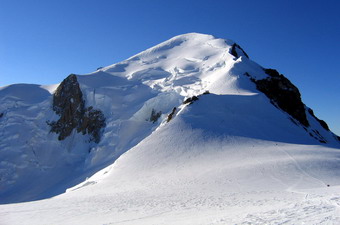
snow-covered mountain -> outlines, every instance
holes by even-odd
[[[336,221],[339,217],[332,217],[338,210],[339,198],[332,195],[340,192],[340,188],[332,187],[340,184],[340,138],[330,131],[326,123],[315,116],[312,110],[303,104],[298,89],[284,76],[274,69],[264,68],[252,61],[244,50],[233,41],[215,38],[209,35],[190,33],[173,38],[117,64],[101,68],[88,75],[70,75],[60,84],[48,86],[27,84],[16,84],[0,88],[0,203],[11,203],[48,198],[63,193],[68,188],[67,193],[51,199],[25,204],[0,205],[0,214],[8,224],[21,224],[14,217],[32,224],[113,224],[120,222],[128,224],[226,224],[279,223],[285,219],[294,224],[304,221]],[[318,215],[309,218],[308,213]]]

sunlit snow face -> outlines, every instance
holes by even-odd
[[[293,211],[302,212],[305,207],[318,208],[312,201],[300,202],[306,196],[300,190],[307,188],[320,188],[337,185],[339,176],[337,168],[338,150],[330,147],[335,141],[333,134],[323,129],[315,118],[307,114],[311,126],[304,128],[294,123],[288,114],[274,106],[267,97],[258,90],[250,78],[258,80],[268,77],[263,68],[245,57],[230,54],[233,42],[214,38],[208,35],[189,34],[174,38],[117,64],[99,69],[89,75],[77,75],[85,106],[101,110],[106,117],[106,124],[99,143],[89,143],[86,134],[74,132],[64,140],[58,141],[57,135],[51,132],[46,122],[60,119],[51,109],[52,95],[56,87],[48,86],[28,85],[7,87],[0,90],[0,113],[4,113],[0,120],[0,159],[0,185],[8,189],[0,193],[2,202],[11,202],[47,198],[60,194],[72,186],[78,184],[64,195],[45,201],[14,206],[4,215],[19,215],[22,220],[32,224],[58,224],[61,220],[71,224],[80,221],[85,224],[110,223],[125,221],[133,223],[157,224],[163,218],[171,220],[177,217],[179,223],[210,224],[217,212],[219,220],[224,224],[231,212],[238,215],[239,223],[255,221],[259,212],[269,221],[274,211],[268,210],[267,203],[290,214],[290,205],[296,205]],[[322,147],[308,132],[318,133],[331,141]],[[182,103],[185,99],[195,96],[199,99],[190,104]],[[335,209],[326,204],[318,205],[333,213]],[[296,215],[291,223],[299,223],[300,216]],[[86,202],[95,207],[78,207]],[[41,216],[41,208],[45,208],[47,213]],[[72,219],[66,217],[72,208]],[[32,215],[38,215],[42,219],[35,220]],[[29,206],[29,219],[26,213]],[[210,94],[203,95],[208,90]],[[137,217],[142,219],[130,220]]]

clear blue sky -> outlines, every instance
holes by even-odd
[[[316,115],[327,122],[336,134],[340,133],[340,0],[313,1],[309,0],[262,1],[193,0],[96,0],[50,0],[0,0],[0,86],[16,83],[33,83],[46,84],[59,83],[70,73],[84,74],[94,71],[97,67],[109,65],[125,59],[143,50],[177,35],[190,32],[197,32],[211,34],[217,37],[232,39],[241,45],[253,60],[265,67],[276,68],[293,82],[301,90],[303,101],[314,110]]]

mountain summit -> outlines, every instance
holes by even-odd
[[[123,195],[128,199],[142,200],[134,194],[139,191],[147,194],[153,188],[164,188],[166,195],[161,195],[161,189],[155,192],[155,196],[166,201],[173,193],[167,187],[177,190],[184,199],[198,195],[200,201],[212,201],[220,196],[216,194],[224,188],[228,191],[221,193],[221,199],[238,190],[248,191],[296,189],[314,187],[323,187],[327,184],[338,185],[339,172],[335,170],[339,156],[340,138],[330,131],[326,123],[315,116],[312,110],[303,103],[298,88],[283,75],[271,68],[264,68],[252,61],[244,49],[235,42],[203,34],[191,33],[175,37],[119,63],[108,66],[86,75],[68,75],[59,85],[16,84],[0,88],[0,203],[10,203],[43,199],[63,193],[66,189],[75,186],[65,195],[67,199],[82,196],[93,199],[96,194],[111,193],[115,198],[122,189],[126,190]],[[91,186],[89,196],[83,194],[86,186]],[[85,181],[84,180],[103,168],[107,168]],[[186,196],[182,191],[194,190]],[[123,198],[118,198],[117,202],[123,204]],[[213,198],[209,200],[202,198],[209,195]],[[197,187],[206,188],[205,192]],[[188,202],[192,207],[194,202]],[[166,203],[156,202],[161,205]]]

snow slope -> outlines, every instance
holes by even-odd
[[[240,103],[237,96],[232,102],[229,98],[215,100],[215,96],[206,95],[192,105],[188,106],[168,124],[163,125],[136,146],[121,156],[113,165],[106,168],[84,182],[70,189],[67,193],[48,200],[0,206],[0,215],[5,224],[21,224],[23,220],[28,224],[234,224],[336,224],[340,222],[339,215],[340,174],[339,163],[340,149],[308,144],[308,139],[295,141],[293,137],[299,134],[299,130],[292,128],[292,136],[285,134],[283,139],[289,143],[252,137],[243,137],[229,131],[234,129],[228,125],[232,121],[240,122],[245,119],[243,115],[236,115],[222,123],[216,113],[232,116],[233,112],[219,109],[226,107],[226,102],[231,107],[237,107]],[[285,121],[285,114],[278,112],[268,122],[259,127],[245,124],[239,124],[253,131],[263,131],[260,136],[270,129],[276,132],[283,131],[288,127],[278,127],[276,120]],[[245,111],[253,109],[257,104],[251,103],[244,106]],[[202,116],[210,117],[210,122],[201,124]],[[217,107],[216,111],[208,110],[207,105]],[[210,129],[219,123],[218,129]]]
[[[0,202],[7,203],[41,199],[54,196],[73,186],[65,194],[49,199],[34,202],[4,205],[0,205],[0,217],[3,224],[60,224],[261,224],[265,223],[312,224],[330,224],[339,222],[339,142],[333,133],[323,128],[313,116],[307,113],[310,127],[304,127],[290,115],[274,106],[266,95],[257,90],[256,86],[246,74],[251,74],[251,79],[263,79],[268,77],[261,66],[247,58],[244,52],[237,48],[237,56],[231,54],[235,42],[207,35],[191,33],[175,37],[124,61],[101,69],[90,74],[77,76],[87,106],[92,106],[102,111],[107,119],[100,143],[89,143],[88,136],[75,132],[63,141],[58,141],[56,134],[49,132],[48,120],[55,120],[58,116],[51,110],[52,94],[57,86],[14,85],[0,89],[0,113],[4,112],[0,120],[0,173],[1,177]],[[199,99],[191,104],[182,104],[183,100],[197,94]],[[151,111],[160,112],[160,118],[156,122],[150,121]],[[167,116],[176,107],[172,121],[167,124]],[[321,136],[327,143],[321,144],[312,134]],[[89,178],[85,179],[100,169],[104,169]],[[208,90],[210,94],[201,95]]]

